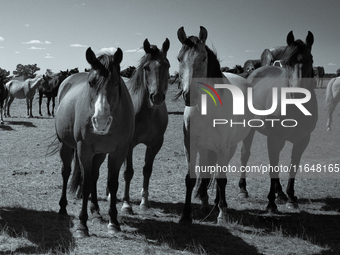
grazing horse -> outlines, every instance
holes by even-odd
[[[262,53],[261,56],[261,66],[269,66],[273,64],[275,60],[281,60],[286,50],[287,46],[278,46],[269,49],[265,49]]]
[[[8,98],[6,100],[5,109],[5,113],[9,118],[10,116],[10,106],[13,101],[16,97],[18,99],[22,99],[26,98],[27,108],[27,117],[33,117],[32,110],[32,104],[35,92],[39,87],[40,86],[44,88],[45,90],[49,91],[50,89],[48,83],[51,77],[43,75],[39,75],[34,78],[30,78],[23,81],[12,80],[7,83],[6,84],[7,89],[9,94]],[[7,108],[7,113],[6,110],[6,106]]]
[[[120,76],[120,65],[123,55],[122,51],[118,48],[114,55],[104,54],[97,58],[90,47],[86,52],[86,58],[91,67],[90,73],[77,73],[64,80],[59,89],[57,98],[58,106],[55,118],[55,125],[57,137],[60,143],[59,150],[62,163],[62,174],[63,180],[62,195],[59,203],[60,207],[59,214],[66,214],[67,200],[66,196],[67,184],[71,170],[71,162],[75,153],[76,164],[81,170],[83,182],[82,195],[82,208],[79,216],[80,222],[75,233],[75,237],[84,237],[89,235],[86,223],[88,219],[87,207],[89,194],[91,193],[91,211],[95,218],[101,218],[97,198],[97,182],[100,167],[108,153],[108,188],[112,196],[109,212],[110,220],[108,227],[110,234],[120,230],[120,226],[117,219],[116,197],[120,167],[127,155],[129,143],[133,137],[134,129],[134,110],[130,95],[124,82]]]
[[[339,103],[340,99],[340,77],[335,77],[330,80],[327,86],[326,92],[325,103],[326,108],[328,113],[327,126],[326,124],[327,130],[328,131],[332,130],[331,129],[332,119],[332,115],[334,111],[337,104]]]
[[[222,117],[234,122],[247,121],[253,116],[248,110],[244,116],[234,116],[231,110],[233,107],[232,93],[228,90],[216,89],[223,103],[223,107],[215,107],[211,99],[206,101],[209,107],[215,109],[205,116],[201,115],[201,106],[199,98],[204,94],[203,90],[197,89],[197,83],[192,82],[194,78],[214,78],[215,84],[233,84],[245,94],[248,88],[251,88],[244,78],[234,74],[228,73],[224,76],[220,69],[220,65],[215,53],[205,44],[207,37],[207,31],[204,27],[200,27],[199,37],[193,36],[187,37],[183,27],[177,31],[178,38],[182,45],[178,55],[179,65],[179,75],[182,86],[182,94],[185,104],[183,129],[184,133],[184,142],[185,150],[188,166],[188,170],[185,181],[186,185],[186,194],[185,203],[182,216],[179,222],[186,223],[192,223],[191,208],[191,200],[192,192],[196,182],[195,166],[198,153],[201,166],[216,165],[227,166],[236,149],[237,143],[243,140],[249,132],[250,128],[242,125],[220,125],[213,127],[213,119]],[[215,202],[219,207],[218,224],[224,224],[226,220],[226,216],[227,204],[225,196],[225,190],[227,182],[226,175],[220,172],[216,174],[217,189]],[[201,200],[203,209],[208,208],[208,197],[207,190],[210,180],[210,175],[201,179],[200,186],[197,193]]]
[[[243,68],[244,72],[245,72],[249,74],[255,70],[256,69],[260,67],[261,67],[261,59],[257,59],[253,60],[247,60],[244,64]]]
[[[152,172],[153,165],[155,157],[159,151],[163,143],[164,135],[168,122],[168,115],[165,101],[165,97],[168,86],[169,70],[170,65],[166,56],[170,45],[169,39],[166,39],[162,46],[162,50],[160,50],[154,45],[150,45],[147,39],[143,43],[145,54],[140,61],[139,65],[132,76],[126,83],[134,106],[135,116],[135,130],[133,138],[130,144],[126,160],[124,175],[125,183],[122,211],[128,213],[132,213],[132,208],[130,204],[130,198],[129,193],[130,187],[130,183],[134,173],[132,156],[134,147],[142,142],[147,147],[145,155],[145,164],[143,168],[143,187],[141,193],[142,199],[140,205],[141,209],[145,209],[149,207],[148,194],[149,196],[149,182]]]
[[[48,91],[42,86],[39,87],[39,115],[42,116],[41,107],[43,95],[47,96],[47,112],[49,116],[54,116],[55,100],[56,96],[57,97],[59,86],[68,75],[68,71],[60,71],[60,73],[54,74],[52,75],[50,80],[49,83],[49,91]],[[52,98],[52,114],[50,111],[50,102]]]
[[[1,117],[0,124],[2,124],[4,123],[3,118],[3,110],[4,102],[8,96],[8,91],[5,85],[4,80],[4,75],[1,75],[0,78],[0,113]]]
[[[288,200],[286,206],[289,208],[297,208],[298,204],[297,199],[294,195],[294,184],[296,172],[302,155],[309,143],[311,134],[315,127],[318,118],[317,101],[314,89],[315,81],[313,77],[313,58],[311,50],[314,40],[313,34],[309,31],[306,39],[306,43],[300,40],[295,40],[292,30],[287,36],[287,48],[281,60],[283,67],[268,66],[257,69],[247,79],[254,89],[252,102],[254,109],[261,111],[269,109],[271,112],[257,116],[264,124],[255,129],[267,136],[267,144],[270,166],[273,169],[279,165],[279,155],[286,141],[292,142],[293,146],[291,157],[291,164],[289,170],[289,179],[287,189]],[[279,173],[274,170],[269,171],[271,180],[270,185],[270,191],[268,195],[269,202],[266,210],[273,213],[277,212],[277,207],[275,203],[275,193],[278,193],[278,197],[287,200],[286,195],[282,192],[282,188],[279,179]],[[245,167],[248,161],[250,154],[250,149],[255,131],[253,127],[249,134],[243,142],[243,146],[241,152],[241,158],[242,166]],[[288,100],[303,101],[304,113],[301,109],[302,103],[293,104],[289,104],[284,108],[281,107],[283,91],[288,91],[292,91],[284,96]],[[239,183],[240,191],[240,196],[247,197],[245,174],[243,172]],[[282,98],[277,98],[273,92],[274,88],[277,89]],[[286,120],[294,121],[294,124],[282,125]],[[273,103],[275,96],[278,107],[273,109]],[[297,90],[302,90],[307,94],[300,93],[292,93]],[[311,96],[308,102],[308,96],[308,94]],[[269,124],[268,120],[274,121]],[[284,116],[283,111],[286,111]]]
[[[320,66],[317,66],[313,68],[314,72],[314,77],[316,78],[317,82],[316,87],[318,88],[322,88],[323,84],[323,78],[325,74],[325,72],[324,67]]]

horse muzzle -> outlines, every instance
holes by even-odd
[[[159,108],[164,104],[165,100],[165,94],[163,93],[152,93],[149,98],[151,107],[155,108]]]
[[[93,129],[95,134],[101,135],[105,135],[108,133],[112,123],[113,118],[110,116],[106,118],[102,117],[100,118],[96,116],[91,117]]]

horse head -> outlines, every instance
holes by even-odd
[[[117,107],[121,90],[120,65],[122,60],[123,54],[120,48],[118,48],[114,55],[108,54],[103,54],[97,58],[91,48],[88,48],[86,52],[86,58],[91,67],[88,77],[88,82],[90,94],[90,107],[95,111],[91,119],[94,133],[101,135],[104,135],[108,133],[113,120],[112,114],[115,108]]]
[[[182,44],[182,46],[177,57],[179,62],[179,73],[180,81],[182,86],[183,94],[182,93],[185,103],[185,105],[189,106],[196,105],[197,92],[194,88],[191,92],[190,87],[193,78],[206,78],[208,73],[208,54],[205,43],[208,35],[207,30],[201,26],[200,28],[199,37],[193,36],[187,37],[183,27],[179,28],[177,35],[179,40]]]
[[[305,42],[301,40],[295,40],[294,36],[292,31],[287,34],[287,48],[283,56],[281,61],[282,65],[286,68],[287,72],[287,78],[289,78],[289,86],[296,87],[311,88],[311,81],[314,81],[314,79],[309,79],[314,77],[313,64],[313,57],[311,53],[312,46],[314,42],[314,38],[313,34],[309,31]]]
[[[166,38],[162,46],[162,49],[160,50],[154,45],[150,45],[149,41],[146,38],[143,44],[143,47],[146,54],[141,61],[141,67],[143,71],[143,82],[148,92],[149,102],[149,106],[157,108],[162,106],[165,100],[165,95],[168,87],[169,69],[170,65],[167,56],[167,52],[170,46],[170,41]]]

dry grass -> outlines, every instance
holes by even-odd
[[[194,200],[193,209],[194,223],[190,226],[181,226],[178,222],[183,206],[185,191],[184,177],[186,172],[186,165],[183,151],[182,124],[183,102],[172,102],[169,98],[177,92],[172,86],[168,93],[169,126],[166,133],[164,145],[156,158],[150,185],[151,208],[145,213],[139,209],[140,194],[142,179],[141,169],[144,161],[144,146],[138,146],[134,152],[135,175],[131,185],[131,198],[135,215],[119,215],[119,219],[122,224],[122,232],[114,237],[107,234],[108,206],[105,196],[106,164],[102,166],[98,187],[99,203],[105,222],[98,224],[89,223],[90,238],[74,239],[73,234],[82,202],[69,196],[68,217],[60,218],[58,214],[61,189],[60,160],[58,154],[50,157],[45,156],[48,147],[53,140],[54,130],[54,120],[48,117],[28,119],[24,117],[26,111],[25,100],[14,100],[11,111],[14,118],[5,119],[5,125],[0,126],[0,168],[1,172],[0,189],[0,254],[168,254],[338,254],[340,250],[340,182],[338,178],[319,178],[315,175],[304,175],[296,180],[296,194],[299,199],[299,210],[291,211],[281,204],[277,206],[281,213],[273,216],[265,213],[269,188],[268,176],[248,179],[249,199],[241,201],[237,199],[238,187],[238,178],[234,177],[228,178],[227,199],[229,209],[227,226],[222,227],[215,224],[217,213],[216,209],[203,221],[206,216],[200,212],[199,200]],[[319,121],[309,146],[303,156],[302,164],[324,164],[339,163],[340,141],[339,143],[340,123],[339,111],[334,112],[334,129],[330,134],[325,131],[325,111],[322,106],[325,90],[318,88],[317,93],[319,101]],[[256,134],[249,163],[254,165],[268,162],[264,136]],[[282,164],[289,163],[291,146],[287,144],[281,155]],[[121,175],[118,197],[122,196],[124,183]],[[231,164],[239,165],[239,149]],[[210,191],[210,205],[215,197],[215,191]],[[34,100],[34,115],[38,112],[37,100]],[[287,187],[283,174],[283,188]],[[121,202],[116,206],[120,210]]]

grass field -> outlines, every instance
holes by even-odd
[[[216,225],[217,210],[213,206],[210,215],[205,215],[200,212],[200,201],[194,198],[193,211],[194,223],[190,226],[181,226],[178,222],[184,204],[185,188],[184,178],[187,168],[183,150],[182,117],[184,105],[181,100],[174,102],[170,99],[177,91],[177,86],[173,85],[168,91],[167,100],[169,123],[163,147],[156,158],[150,184],[150,194],[151,208],[146,212],[139,210],[140,195],[145,147],[139,144],[134,152],[134,164],[135,174],[131,184],[131,200],[133,204],[134,215],[120,215],[121,201],[117,205],[122,232],[114,237],[107,235],[107,224],[109,219],[105,191],[107,173],[106,162],[101,168],[101,174],[98,184],[99,203],[104,220],[102,223],[91,223],[91,215],[88,223],[90,238],[74,239],[73,235],[82,203],[69,195],[68,217],[60,218],[58,214],[62,182],[60,171],[61,165],[59,155],[46,156],[49,146],[54,139],[54,118],[47,117],[26,118],[25,100],[15,100],[10,111],[13,117],[5,119],[5,124],[0,126],[0,254],[340,254],[340,173],[322,175],[307,173],[299,175],[295,186],[295,192],[299,202],[299,209],[294,211],[289,210],[282,204],[277,205],[280,213],[276,215],[268,215],[265,211],[269,189],[269,177],[265,175],[248,179],[249,198],[245,200],[238,200],[238,178],[234,176],[228,179],[226,195],[228,206],[228,226],[222,227]],[[326,89],[316,89],[319,105],[319,120],[308,147],[302,158],[301,165],[340,164],[340,122],[339,109],[334,112],[333,132],[326,132],[326,110],[322,107]],[[257,133],[254,140],[249,165],[268,164],[265,138]],[[280,163],[287,166],[290,162],[291,145],[287,143],[281,154]],[[231,163],[239,167],[240,156],[239,148]],[[124,183],[121,173],[118,198],[122,197]],[[38,115],[38,100],[34,99],[33,114]],[[216,192],[213,188],[209,193],[211,206]],[[282,175],[282,186],[286,188],[286,176]],[[42,112],[46,114],[45,104]]]

